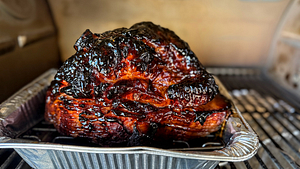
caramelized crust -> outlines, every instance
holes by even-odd
[[[161,140],[183,140],[187,141],[194,138],[203,137],[212,132],[218,131],[222,123],[229,115],[228,109],[230,105],[228,101],[218,93],[218,88],[212,75],[208,74],[189,47],[187,43],[182,40],[172,31],[149,22],[144,22],[133,25],[130,29],[122,28],[100,34],[93,34],[87,29],[74,45],[76,53],[66,61],[58,71],[47,92],[45,118],[54,124],[58,131],[63,134],[75,137],[85,137],[100,145],[112,145],[116,143],[128,143],[128,145],[142,145]]]

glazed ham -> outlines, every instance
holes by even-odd
[[[134,25],[130,28],[121,28],[99,34],[94,34],[87,29],[74,45],[76,53],[66,61],[58,71],[47,92],[45,118],[52,123],[61,134],[87,138],[94,143],[104,146],[110,146],[121,143],[131,146],[138,145],[150,145],[154,142],[176,140],[187,141],[208,135],[219,130],[222,124],[229,115],[229,103],[219,92],[213,76],[207,72],[190,49],[187,43],[180,39],[174,32],[150,22],[142,22]]]

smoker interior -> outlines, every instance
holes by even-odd
[[[246,120],[252,127],[260,137],[260,147],[258,153],[252,158],[246,161],[234,163],[230,162],[221,162],[217,168],[299,168],[300,152],[299,154],[300,140],[300,108],[297,104],[296,96],[282,88],[262,74],[259,69],[233,68],[216,67],[207,69],[217,76],[228,90],[232,96],[234,101]],[[18,137],[20,138],[31,139],[37,141],[45,141],[68,144],[77,144],[69,137],[58,136],[56,130],[51,125],[43,121]],[[15,168],[22,169],[31,167],[12,149],[0,149],[0,155],[1,157],[0,162],[1,168]],[[162,166],[164,169],[168,166]]]

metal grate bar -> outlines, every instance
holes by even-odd
[[[19,169],[31,169],[31,167],[20,157],[18,153],[12,149],[0,149],[0,169],[8,169],[12,168]]]
[[[293,106],[294,111],[293,109],[293,111],[289,109],[285,108],[288,106],[281,106],[279,103],[280,108],[284,110],[283,111],[278,109],[277,107],[277,111],[281,113],[285,113],[286,117],[291,116],[296,119],[297,119],[298,123],[300,120],[297,116],[299,116],[299,112],[297,108],[296,110]],[[266,84],[264,84],[261,82],[259,82],[259,86],[256,86],[261,88],[259,88],[260,92],[264,92],[264,93],[266,92],[262,89],[267,87],[264,85]],[[276,99],[281,101],[278,102],[284,104],[282,100],[281,102],[282,99],[277,97],[273,94],[273,90],[271,90],[269,95],[270,95]],[[285,104],[290,104],[289,102],[285,100],[285,102],[284,100]],[[265,90],[270,90],[271,89],[267,89]],[[271,102],[270,104],[272,104]]]
[[[300,128],[296,125],[294,121],[290,119],[291,115],[295,115],[293,114],[285,112],[287,113],[282,112],[278,106],[277,108],[274,109],[276,110],[268,110],[268,109],[264,112],[274,112],[275,114],[279,114],[284,118],[289,121],[289,124],[287,125],[292,125],[295,129],[300,130]],[[260,106],[266,106],[267,104],[267,107],[271,107],[272,105],[272,104],[260,98],[264,98],[265,100],[267,99],[257,93],[256,93],[252,96],[254,96],[256,100],[259,100],[258,103]],[[281,123],[281,125],[285,126],[274,114],[270,114],[279,122],[277,123]],[[296,118],[292,117],[294,118],[292,119],[298,119]]]
[[[258,156],[260,155],[256,154],[255,157],[263,169],[267,169],[267,167],[260,157]]]
[[[236,87],[233,89],[250,89],[252,88],[256,90],[260,93],[263,93],[264,95],[268,95],[273,97],[272,99],[276,102],[275,99],[279,100],[279,103],[285,104],[287,106],[282,106],[281,104],[275,103],[280,107],[274,107],[278,112],[285,115],[285,117],[290,117],[291,116],[299,121],[299,116],[297,117],[298,114],[294,114],[298,112],[294,110],[299,110],[294,107],[289,106],[290,103],[286,101],[282,101],[281,99],[274,95],[274,89],[275,87],[271,84],[267,83],[260,78],[258,77],[248,77],[250,78],[244,77],[240,77],[241,85],[238,86],[240,87]],[[292,125],[298,129],[300,129],[288,118],[287,118],[287,119],[294,124]],[[273,104],[267,99],[266,98],[267,102],[265,103],[269,104]],[[280,93],[280,92],[279,88],[277,92],[275,92],[276,93]],[[286,113],[288,113],[288,115],[283,113],[283,111]],[[236,81],[239,79],[237,78],[234,80]],[[239,83],[236,83],[231,86],[238,84]],[[291,107],[289,109],[285,108],[287,107]],[[291,111],[294,112],[296,112],[295,113],[291,113]],[[254,84],[255,85],[250,85],[250,84]],[[241,80],[241,79],[243,79],[245,80]]]
[[[15,169],[19,169],[30,168],[24,160],[22,159],[16,167]]]
[[[300,143],[300,141],[297,136],[295,136],[293,132],[284,125],[275,115],[277,112],[272,113],[272,111],[270,114],[283,128],[291,134],[298,143]],[[250,102],[249,97],[245,96],[248,101],[248,105],[249,104],[255,107],[257,111],[257,106],[256,104],[263,107],[262,103],[256,102],[257,103],[255,104],[251,103],[251,100]],[[299,130],[299,128],[295,125],[293,121],[292,121],[288,118],[291,123],[288,125],[292,124],[295,128]],[[250,96],[254,96],[256,99],[257,101],[260,98],[262,98],[262,96],[258,96],[260,97],[258,98],[257,94],[254,94]],[[272,126],[270,127],[275,128],[274,126],[270,124],[269,119],[268,121],[264,116],[263,118]],[[300,156],[300,154],[297,150],[296,154],[299,156]],[[249,88],[249,83],[244,84],[247,85]],[[266,113],[267,112],[266,110],[262,113]],[[273,130],[277,131],[276,129]],[[259,86],[261,85],[256,85]]]
[[[283,96],[285,95],[289,95],[291,93],[287,93],[281,89],[273,85],[272,83],[268,82],[267,82],[260,77],[258,75],[257,77],[253,76],[249,78],[251,79],[250,80],[254,82],[259,85],[252,86],[254,87],[251,88],[258,88],[259,86],[260,90],[259,91],[264,93],[270,95],[277,100],[283,100]],[[285,102],[286,102],[290,105],[292,105],[293,110],[299,114],[300,113],[300,109],[296,106],[286,99],[285,98]],[[241,77],[244,79],[247,77]]]
[[[247,112],[243,112],[249,114],[254,122],[257,124],[264,133],[264,134],[268,135],[267,136],[275,146],[276,147],[281,150],[283,149],[277,144],[277,143],[268,133],[263,127],[256,119],[252,114],[252,113]],[[282,153],[283,157],[291,164],[295,167],[293,168],[296,168],[296,164],[292,164],[295,162],[288,156],[285,155],[287,154]],[[241,103],[239,103],[240,105],[244,107],[245,106]],[[245,108],[244,108],[245,110],[247,109]],[[261,143],[261,140],[260,141]]]
[[[299,143],[300,143],[300,141],[297,136],[294,135],[292,131],[285,126],[273,113],[270,113],[271,116],[282,126],[283,126],[286,131],[288,131],[288,133],[292,135],[295,140]]]
[[[291,125],[292,125],[298,130],[300,130],[300,128],[293,123],[295,122],[290,119],[291,115],[292,117],[292,118],[297,120],[299,123],[299,117],[298,119],[297,114],[291,113],[288,110],[284,109],[279,105],[281,107],[275,106],[277,107],[273,106],[276,111],[277,112],[281,114],[281,115],[285,117],[285,119],[289,121]],[[267,84],[260,80],[256,80],[258,84],[258,85],[253,86],[254,90],[255,89],[260,92],[258,93],[263,93],[263,95],[270,95],[278,100],[282,100],[281,99],[276,97],[276,96],[272,94],[273,92],[274,91],[270,91],[266,92],[266,90],[269,90],[270,86],[267,86]],[[272,106],[272,104],[276,104],[276,101],[272,98],[268,99],[265,98],[265,100],[267,100],[266,103]],[[272,103],[270,100],[270,99],[273,99]],[[261,97],[261,95],[258,96]]]
[[[13,152],[12,153],[5,161],[0,167],[2,169],[8,168],[9,164],[11,164],[14,158],[16,158],[17,154],[18,155],[15,151]]]
[[[287,140],[286,139],[272,124],[269,120],[262,115],[263,114],[258,113],[261,118],[265,120],[265,123],[266,121],[268,125],[275,131],[288,146],[293,150],[296,155],[300,158],[300,154],[296,148],[297,147],[295,147]],[[249,114],[253,112],[248,112]]]
[[[278,123],[284,131],[287,131],[292,137],[294,141],[298,144],[300,143],[299,139],[289,127],[292,127],[298,131],[300,129],[297,125],[299,121],[299,118],[297,118],[297,109],[293,109],[289,102],[283,101],[279,103],[275,100],[281,100],[278,96],[273,94],[274,90],[273,86],[267,83],[258,76],[220,76],[219,78],[223,83],[226,88],[233,93],[233,99],[238,102],[237,105],[240,106],[244,113],[248,114],[251,119],[258,128],[258,129],[262,131],[274,145],[276,147],[281,150],[280,153],[288,163],[290,165],[294,168],[299,168],[299,166],[289,154],[282,150],[283,149],[272,137],[263,127],[270,127],[290,148],[299,158],[299,151],[295,148],[299,146],[293,146],[289,141],[285,139],[282,133],[278,132],[276,128],[273,123],[274,122]],[[260,140],[262,147],[273,163],[277,168],[284,168],[282,165],[269,149],[264,143]],[[251,96],[246,94],[242,95],[243,90],[240,89],[244,89],[246,91],[253,89],[258,92]],[[276,103],[278,107],[269,102],[264,96],[270,96]],[[263,160],[255,157],[260,164],[262,168],[267,167]],[[261,124],[256,118],[260,118],[266,122],[267,126]],[[241,96],[237,97],[234,96],[234,91],[240,92]],[[291,124],[284,124],[283,121],[279,120],[280,117],[284,118],[285,122],[289,122]],[[275,120],[271,122],[270,120],[266,115],[267,115]],[[255,113],[258,117],[254,117]],[[293,117],[293,119],[289,118]]]
[[[244,163],[247,168],[248,169],[252,169],[252,168],[249,163],[248,161],[244,161]]]
[[[232,169],[236,169],[236,168],[234,164],[235,163],[229,162],[229,164],[231,168]]]
[[[277,148],[281,150],[280,152],[284,158],[288,161],[289,164],[293,166],[293,168],[297,168],[298,166],[290,156],[289,156],[285,153],[284,153],[282,148],[277,143],[268,133],[260,124],[251,113],[248,113],[257,124],[260,128],[261,126],[261,130],[264,131],[264,132],[269,138],[275,146]]]
[[[40,131],[51,132],[55,132],[58,131],[54,128],[32,128],[33,131]]]
[[[247,161],[235,163],[231,162],[225,163],[226,167],[224,168],[249,168],[247,169],[258,168],[266,169],[269,168],[277,168],[281,169],[286,168],[300,168],[299,164],[296,163],[300,160],[300,153],[298,149],[300,146],[300,137],[299,133],[300,129],[300,111],[295,102],[286,97],[289,93],[286,94],[284,90],[278,88],[267,80],[255,73],[250,74],[244,73],[240,74],[236,73],[230,74],[223,73],[219,78],[227,89],[232,95],[234,101],[249,123],[256,131],[260,137],[260,143],[261,147],[256,155],[251,159]],[[27,136],[23,134],[23,138],[27,138],[38,140],[34,137],[29,136],[34,133],[40,133],[39,137],[41,141],[58,142],[63,140],[70,141],[74,140],[67,137],[61,137],[49,122],[41,122],[40,126],[35,126]],[[10,167],[22,169],[30,167],[20,158],[16,152],[6,150],[4,151],[0,150],[0,169]],[[73,153],[69,154],[65,153],[66,154],[58,154],[63,158],[57,159],[61,164],[66,163],[70,166],[77,163],[77,160],[83,160],[86,156],[79,156]],[[103,162],[111,163],[107,157],[104,157],[104,161],[97,156],[98,161],[95,164],[91,162],[88,166],[96,166],[99,160],[99,164]],[[76,159],[74,162],[65,160],[63,159],[70,155]],[[5,159],[1,160],[4,154]],[[221,73],[224,71],[218,71]],[[220,163],[220,168],[222,168]]]
[[[277,159],[275,157],[267,147],[261,140],[259,140],[260,144],[264,149],[270,157],[273,162],[276,166],[276,167],[280,169],[284,169]]]
[[[289,124],[291,125],[299,131],[300,131],[300,128],[299,127],[295,125],[294,121],[293,121],[288,117],[290,116],[286,114],[278,111],[278,113],[282,116],[288,121],[291,122]],[[297,119],[296,120],[298,119],[294,117],[293,119]]]

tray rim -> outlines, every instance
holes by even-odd
[[[84,152],[87,153],[106,153],[113,154],[111,153],[122,154],[138,154],[142,153],[169,156],[180,158],[195,159],[201,160],[224,161],[238,162],[247,160],[254,156],[257,152],[260,146],[257,135],[252,128],[247,122],[242,115],[233,102],[232,103],[232,107],[238,115],[243,124],[248,131],[248,132],[252,134],[254,138],[256,143],[251,150],[247,153],[242,155],[236,156],[225,155],[225,154],[221,152],[229,146],[227,144],[224,148],[220,150],[208,151],[198,151],[195,153],[188,153],[191,152],[195,152],[197,151],[177,151],[158,148],[144,146],[126,147],[96,147],[67,145],[55,143],[44,142],[24,141],[24,139],[14,139],[7,137],[0,137],[0,148],[29,149],[57,150],[60,151]],[[0,104],[0,108],[5,104],[15,97],[19,96],[25,89],[29,88],[55,73],[56,73],[57,69],[52,68],[47,71],[43,74],[22,88],[17,92],[7,99],[7,100]],[[214,76],[216,82],[219,86],[224,91],[223,95],[229,99],[233,100],[227,90],[218,78]],[[0,121],[3,120],[0,116]],[[33,95],[37,93],[32,93]],[[24,102],[27,101],[23,99]]]
[[[180,158],[193,159],[203,160],[218,161],[239,162],[247,160],[256,154],[257,151],[253,151],[248,154],[243,156],[233,157],[228,158],[229,156],[212,155],[196,154],[191,154],[183,152],[168,150],[161,149],[144,146],[131,147],[117,148],[102,148],[96,147],[80,146],[66,145],[50,143],[42,144],[46,142],[40,142],[38,143],[0,143],[0,148],[4,148],[25,149],[48,150],[67,151],[71,152],[90,153],[94,153],[117,154],[147,154],[167,156]],[[200,151],[203,152],[205,151]]]

